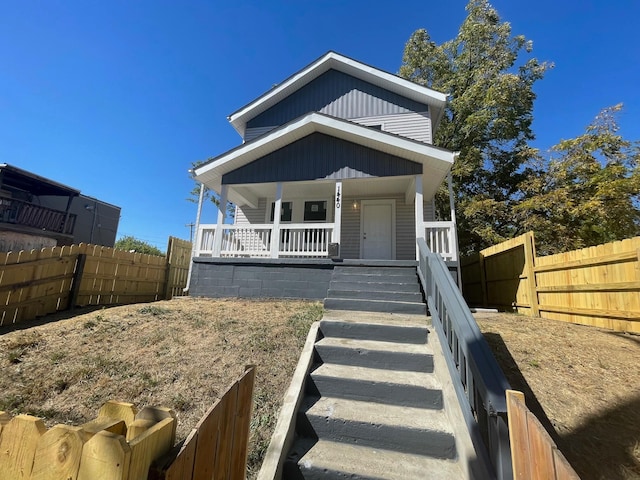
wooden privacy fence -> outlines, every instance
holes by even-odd
[[[245,479],[255,367],[251,365],[201,419],[185,441],[175,446],[176,416],[173,411],[166,408],[146,407],[138,412],[133,404],[110,401],[103,405],[96,419],[81,426],[57,425],[47,431],[41,419],[27,415],[19,415],[13,418],[0,411],[0,479],[5,480],[133,480],[160,479],[173,480],[210,479],[241,480]]]
[[[166,408],[146,407],[138,412],[132,404],[110,401],[103,405],[96,419],[81,426],[57,425],[47,431],[41,419],[28,415],[18,415],[12,419],[0,411],[0,470],[3,480],[146,480],[151,463],[171,449],[175,440],[176,418],[174,412]]]
[[[0,326],[20,322],[77,306],[123,304],[154,301],[181,295],[185,285],[191,253],[191,243],[170,237],[166,257],[127,252],[101,246],[84,244],[59,247],[45,248],[40,250],[0,253]]]
[[[470,305],[492,307],[552,319],[635,333],[640,333],[640,237],[633,238],[568,252],[536,258],[534,236],[532,231],[520,236],[484,250],[461,261],[464,296]]]
[[[152,466],[149,477],[150,480],[190,480],[211,479],[244,480],[246,475],[246,465],[253,390],[255,375],[255,366],[249,366],[242,377],[232,384],[223,397],[214,404],[191,432],[184,442],[176,446],[172,452]]]
[[[518,391],[507,390],[506,393],[513,472],[514,480],[579,480],[578,476],[535,416],[526,406],[523,393]]]
[[[187,281],[189,266],[191,260],[192,246],[191,242],[173,237],[169,237],[166,260],[167,264],[167,276],[165,282],[165,298],[170,299],[175,296],[183,296]]]

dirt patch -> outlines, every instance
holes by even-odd
[[[177,438],[184,438],[210,406],[243,371],[246,364],[257,364],[248,469],[250,479],[257,473],[277,419],[277,415],[311,323],[321,317],[322,305],[316,302],[291,301],[214,300],[187,298],[177,298],[173,300],[100,309],[70,316],[66,314],[50,317],[34,326],[15,330],[0,327],[0,409],[12,414],[27,413],[43,418],[48,427],[58,423],[81,424],[94,418],[100,406],[109,399],[131,402],[139,408],[149,405],[173,408],[178,416]]]
[[[506,313],[476,313],[475,317],[512,387],[525,393],[527,405],[542,422],[572,465],[583,480],[596,479],[640,479],[640,336],[626,334],[562,322]]]

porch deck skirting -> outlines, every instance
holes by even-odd
[[[224,298],[235,297],[258,298],[289,298],[319,300],[326,298],[334,267],[338,265],[366,266],[417,266],[417,261],[351,260],[311,259],[305,258],[275,259],[194,257],[189,295],[195,297]]]

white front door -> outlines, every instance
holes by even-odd
[[[366,259],[395,259],[394,227],[395,219],[395,200],[363,200],[361,203],[362,207],[361,216],[361,258]]]

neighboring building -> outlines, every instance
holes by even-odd
[[[446,104],[446,95],[333,52],[329,52],[230,116],[229,120],[244,141],[241,145],[212,159],[195,170],[195,179],[237,206],[233,225],[226,225],[223,208],[215,225],[199,225],[192,282],[211,277],[222,266],[251,259],[256,266],[261,258],[286,264],[288,259],[304,260],[309,265],[325,265],[329,258],[358,260],[415,261],[417,238],[425,238],[432,250],[441,254],[453,270],[458,262],[455,216],[451,200],[451,219],[436,219],[434,195],[449,174],[455,153],[432,146],[432,139]]]
[[[117,206],[107,203],[92,197],[81,194],[74,198],[71,205],[70,212],[76,216],[76,221],[73,235],[74,239],[73,244],[84,243],[113,247],[116,239],[117,230],[119,223],[121,208]],[[40,200],[42,205],[52,208],[63,208],[61,197],[44,197]]]
[[[0,164],[0,251],[4,252],[73,244],[82,242],[113,246],[119,220],[120,208],[83,195],[78,190],[7,164]]]

